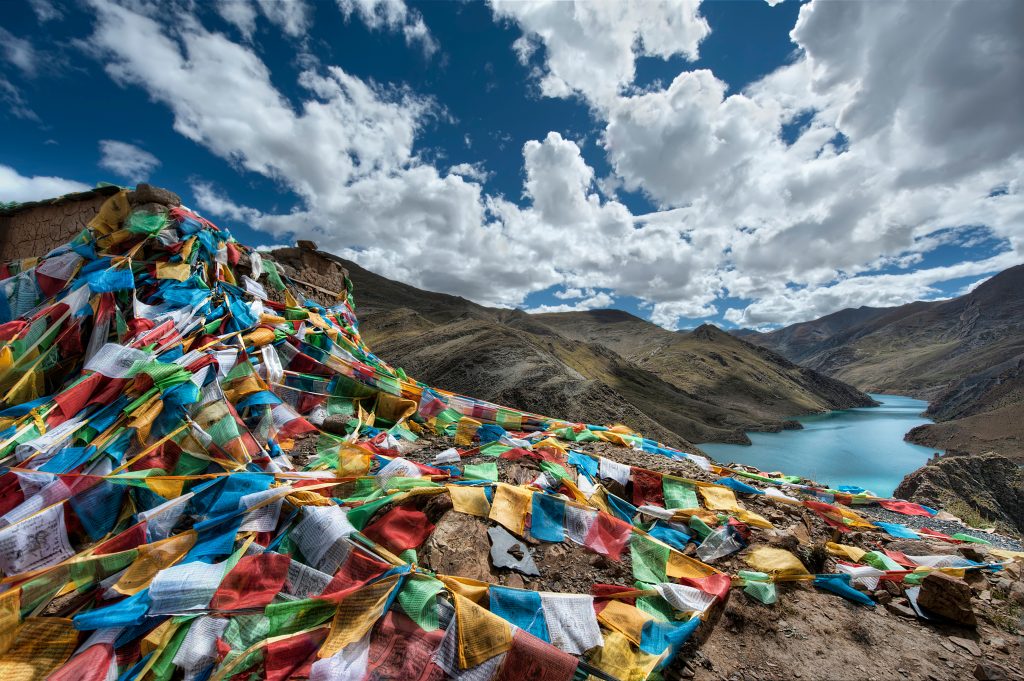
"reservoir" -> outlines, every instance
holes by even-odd
[[[922,466],[936,450],[905,442],[903,436],[914,427],[933,422],[920,414],[928,407],[926,401],[895,395],[871,394],[882,406],[867,408],[858,408],[797,417],[804,429],[774,433],[748,433],[753,446],[712,443],[698,445],[721,463],[734,462],[754,466],[764,471],[780,471],[786,474],[798,475],[832,487],[839,485],[856,485],[871,491],[880,496],[890,496],[905,475]]]

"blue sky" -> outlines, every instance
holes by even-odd
[[[491,304],[545,310],[618,307],[674,329],[701,324],[766,327],[812,318],[849,306],[884,305],[955,295],[1024,258],[1021,105],[1024,57],[1011,28],[1022,15],[1019,2],[993,0],[974,12],[955,2],[878,5],[850,3],[638,1],[632,2],[405,3],[400,0],[232,0],[197,4],[32,1],[6,4],[0,23],[0,200],[30,200],[106,181],[129,184],[145,180],[176,190],[192,206],[251,245],[275,245],[304,237],[387,276]]]

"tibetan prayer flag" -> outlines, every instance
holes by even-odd
[[[547,542],[562,542],[565,538],[564,524],[566,504],[564,500],[541,493],[534,493],[532,501],[530,534],[536,539]]]
[[[545,619],[543,615],[542,603],[540,594],[535,591],[509,588],[493,585],[490,589],[490,611],[503,619],[508,621],[544,641],[550,641]]]
[[[758,571],[777,576],[801,576],[809,574],[802,562],[792,553],[783,549],[766,546],[757,546],[750,550],[744,557],[745,562]]]
[[[487,498],[484,488],[475,486],[453,485],[446,486],[449,493],[455,511],[484,518],[489,517],[491,505]]]
[[[740,510],[739,506],[734,493],[731,489],[721,487],[699,486],[699,492],[704,501],[707,508],[713,510],[732,512],[736,512]]]
[[[423,512],[406,506],[397,506],[366,527],[362,532],[365,536],[395,552],[419,548],[434,530],[434,526]]]

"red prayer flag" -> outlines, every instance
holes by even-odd
[[[350,552],[344,563],[319,597],[338,602],[352,591],[359,588],[388,571],[392,566],[368,555],[359,549]]]
[[[631,536],[632,528],[630,524],[603,512],[598,514],[585,539],[584,545],[589,548],[616,561],[620,560],[622,550]]]
[[[317,651],[322,644],[326,637],[327,629],[321,629],[313,631],[301,633],[283,640],[275,641],[266,646],[264,658],[265,680],[270,681],[284,681],[308,677]]]
[[[362,532],[365,536],[395,552],[418,548],[434,530],[434,526],[422,511],[399,505],[366,527]]]
[[[291,560],[287,555],[269,552],[247,556],[243,556],[238,563],[225,577],[210,603],[210,609],[227,610],[263,607],[271,602],[276,594],[282,591]]]
[[[633,504],[637,506],[648,504],[664,507],[665,503],[662,480],[662,476],[654,472],[633,467],[631,470],[633,483]]]
[[[519,628],[513,638],[511,646],[504,659],[494,681],[570,681],[574,675],[579,662],[576,657],[564,652]]]
[[[371,638],[366,679],[400,679],[404,681],[443,681],[446,677],[443,671],[432,660],[433,653],[439,646],[444,632],[440,629],[430,632],[424,631],[406,615],[390,610],[375,626]]]
[[[912,502],[896,500],[891,500],[887,501],[878,501],[880,506],[888,510],[906,515],[929,517],[933,516],[920,505]]]
[[[104,681],[108,678],[108,673],[115,657],[112,645],[108,644],[94,644],[81,653],[71,658],[46,677],[49,681]]]

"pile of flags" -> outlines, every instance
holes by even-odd
[[[40,258],[6,264],[0,272],[0,644],[0,675],[12,679],[354,679],[407,676],[411,679],[641,679],[662,673],[695,630],[736,586],[765,603],[774,602],[776,581],[805,580],[856,602],[873,603],[856,585],[881,577],[913,579],[931,570],[998,569],[996,565],[864,551],[835,542],[828,549],[844,559],[837,574],[813,575],[788,551],[755,546],[743,558],[752,569],[729,575],[709,563],[752,546],[751,529],[773,526],[736,496],[759,495],[773,503],[806,507],[838,531],[869,529],[907,537],[908,527],[870,523],[848,507],[873,502],[910,515],[935,512],[912,503],[878,499],[863,490],[823,490],[786,477],[729,469],[644,438],[622,426],[569,423],[423,385],[375,356],[361,339],[350,289],[329,301],[289,277],[286,269],[183,206],[132,206],[127,190],[114,195],[74,240]],[[439,495],[448,497],[452,509],[519,537],[547,543],[568,541],[616,561],[630,558],[633,585],[598,584],[587,594],[537,592],[431,572],[416,556],[435,528],[425,504]],[[677,459],[713,481],[667,475],[582,451],[592,441]],[[501,482],[497,462],[526,458],[541,472],[529,485]],[[422,437],[451,445],[427,464],[402,456]]]

